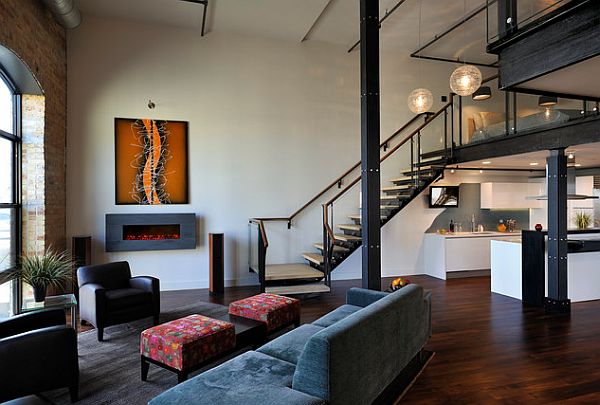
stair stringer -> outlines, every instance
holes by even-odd
[[[429,186],[438,179],[443,171],[440,171],[438,175],[424,185],[420,191],[409,202],[394,213],[382,226],[381,241],[382,277],[423,274],[423,256],[422,243],[423,235],[443,209],[430,209],[427,201]],[[333,280],[341,280],[362,278],[362,244],[335,266],[331,274]],[[408,262],[410,266],[399,266],[394,262],[407,263],[407,256],[413,256]],[[420,235],[415,244],[414,234]],[[424,218],[416,223],[415,218]],[[413,234],[411,238],[408,233]]]

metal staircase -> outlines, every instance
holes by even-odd
[[[359,162],[339,177],[289,217],[252,218],[249,222],[249,271],[257,274],[262,291],[290,295],[329,292],[331,288],[331,272],[361,246],[361,218],[359,207],[353,212],[345,212],[339,221],[335,224],[334,207],[352,192],[357,192],[357,186],[360,182],[360,175],[349,181],[359,166]],[[381,188],[381,227],[385,225],[442,174],[445,167],[451,157],[454,144],[453,98],[450,94],[450,101],[437,112],[417,115],[381,144],[381,162],[389,165],[390,172],[394,174]],[[322,207],[322,240],[313,244],[314,251],[297,254],[305,263],[267,265],[268,237],[266,223],[287,222],[288,229],[292,228],[293,221],[304,211],[319,202]]]

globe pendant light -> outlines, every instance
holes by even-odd
[[[465,64],[455,69],[451,76],[449,81],[450,87],[454,93],[460,96],[470,96],[481,86],[482,78],[481,71],[475,66]],[[464,22],[467,18],[466,13],[466,0],[463,1],[464,10]],[[465,42],[466,40],[466,33],[465,31]]]
[[[416,114],[420,114],[428,111],[432,107],[433,103],[433,97],[432,93],[427,89],[423,88],[419,88],[412,91],[408,97],[408,105],[410,110]]]
[[[482,75],[480,71],[477,67],[470,65],[463,65],[454,70],[454,71],[450,77],[450,87],[452,91],[460,96],[471,96],[481,85],[482,79]]]
[[[407,99],[407,103],[409,108],[412,112],[416,114],[420,114],[428,111],[432,107],[433,103],[433,96],[430,90],[423,88],[417,88],[410,93]],[[419,50],[421,47],[421,22],[422,14],[422,0],[419,3],[419,12],[418,35],[418,40]],[[419,65],[419,82],[420,80],[420,74],[421,70]],[[420,60],[420,52],[418,55]]]

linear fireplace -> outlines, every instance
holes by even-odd
[[[106,252],[117,251],[156,250],[191,249],[196,248],[196,223],[195,214],[106,214],[106,239],[105,248]]]

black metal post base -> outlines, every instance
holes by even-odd
[[[547,297],[546,297],[544,302],[544,306],[546,313],[551,314],[570,314],[571,310],[571,299],[561,300],[557,300]]]

